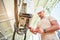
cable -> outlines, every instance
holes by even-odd
[[[14,29],[13,36],[12,40],[15,40],[16,29],[15,31]]]

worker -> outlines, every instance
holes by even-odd
[[[37,26],[35,30],[32,28],[30,28],[30,30],[33,34],[37,34],[37,33],[41,34],[41,40],[59,40],[58,35],[56,33],[57,29],[58,31],[60,27],[59,28],[59,24],[58,24],[56,19],[49,15],[50,16],[45,16],[44,13],[43,7],[38,7],[36,10],[36,12],[40,19],[40,21],[38,21]]]

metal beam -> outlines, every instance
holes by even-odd
[[[18,28],[18,11],[17,4],[17,0],[14,0],[14,13],[16,25]]]

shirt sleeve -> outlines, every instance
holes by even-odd
[[[56,20],[54,17],[50,16],[48,17],[49,21],[53,21]]]

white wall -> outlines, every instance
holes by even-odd
[[[13,31],[14,29],[13,30],[14,26],[14,0],[3,0],[5,6],[9,19],[13,19],[9,21],[11,22],[10,23],[12,27],[11,27]]]

